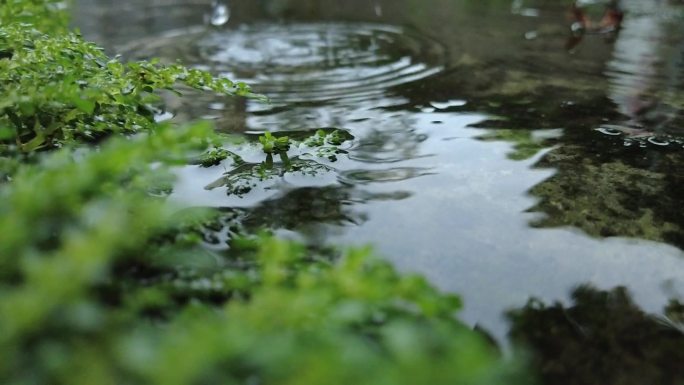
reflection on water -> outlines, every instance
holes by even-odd
[[[570,34],[566,3],[537,0],[510,1],[454,0],[260,0],[232,0],[225,27],[204,27],[203,20],[213,12],[210,1],[181,6],[168,1],[128,0],[114,3],[103,0],[82,2],[76,22],[86,35],[130,57],[161,56],[163,60],[179,60],[247,81],[273,98],[273,105],[199,95],[189,103],[170,100],[167,107],[178,119],[203,118],[215,120],[218,130],[246,134],[249,140],[262,131],[298,133],[325,129],[343,129],[355,138],[336,161],[318,157],[309,158],[318,169],[310,174],[286,172],[275,158],[278,177],[254,185],[245,195],[231,194],[227,184],[237,171],[230,163],[203,170],[193,166],[179,170],[180,181],[172,198],[187,205],[244,209],[244,222],[251,226],[264,224],[316,246],[332,243],[371,243],[402,268],[424,273],[442,288],[463,294],[466,304],[463,317],[488,329],[501,339],[507,332],[504,310],[523,306],[531,295],[547,302],[565,298],[577,284],[589,283],[601,288],[628,286],[636,304],[648,313],[660,313],[670,298],[684,295],[684,136],[684,15],[680,6],[657,0],[623,0],[627,13],[621,31],[609,39],[599,34],[588,34],[568,52],[565,45]],[[252,166],[264,163],[264,155],[253,148],[241,154]],[[112,24],[131,26],[125,29],[112,29]]]
[[[684,28],[681,18],[676,18],[676,9],[662,2],[654,5],[636,1],[632,8],[634,15],[626,20],[626,25],[615,44],[613,58],[607,65],[606,75],[610,80],[609,96],[617,105],[624,118],[609,127],[625,133],[628,138],[627,144],[632,144],[632,139],[644,138],[649,139],[651,144],[666,145],[671,142],[681,148],[684,131],[681,111],[684,106],[681,96],[681,87],[684,82],[684,43],[680,38]]]
[[[679,247],[684,247],[682,214],[676,208],[684,204],[683,176],[680,171],[684,160],[682,151],[664,152],[646,151],[642,148],[627,149],[613,154],[607,151],[600,155],[593,151],[604,151],[593,146],[565,145],[549,153],[537,166],[558,168],[558,173],[546,181],[532,188],[530,192],[541,200],[530,210],[544,212],[547,216],[534,222],[534,226],[549,227],[572,225],[595,237],[605,237],[622,236],[668,242]],[[619,138],[611,143],[616,149],[624,146]]]
[[[628,292],[623,287],[605,291],[585,286],[573,291],[571,305],[556,304],[548,305],[533,299],[524,307],[508,313],[512,324],[511,336],[513,340],[530,348],[537,353],[535,365],[547,384],[577,384],[632,385],[651,384],[676,385],[684,382],[684,308],[683,304],[675,300],[671,301],[663,311],[663,315],[651,315],[645,313],[635,305]]]

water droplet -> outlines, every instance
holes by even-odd
[[[596,131],[606,135],[617,136],[623,134],[621,133],[623,132],[616,128],[612,127],[605,126],[603,127],[597,128]]]
[[[162,122],[167,121],[173,118],[174,116],[171,112],[165,111],[161,111],[157,113],[155,113],[154,118],[155,122]]]
[[[226,107],[224,103],[217,102],[215,103],[210,103],[208,106],[209,109],[214,110],[220,111],[225,109],[225,107]]]
[[[583,23],[577,22],[573,22],[570,28],[573,33],[578,33],[584,31],[585,27]]]
[[[374,7],[374,10],[377,17],[382,17],[383,15],[383,10],[381,5],[376,3]]]
[[[431,102],[430,105],[437,109],[441,110],[446,109],[452,107],[460,107],[465,105],[468,103],[464,100],[448,100],[450,101],[442,102]]]
[[[227,4],[223,1],[214,1],[212,5],[212,13],[209,21],[211,25],[216,26],[223,26],[229,21],[230,17],[230,10]]]
[[[521,16],[530,17],[538,17],[540,16],[540,12],[538,9],[530,8],[522,8],[519,13]]]

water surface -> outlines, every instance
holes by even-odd
[[[684,15],[680,6],[657,0],[626,0],[627,15],[620,33],[572,36],[565,3],[559,1],[337,0],[233,0],[216,16],[208,1],[98,1],[80,3],[75,21],[86,36],[129,58],[159,57],[168,62],[178,61],[247,82],[272,99],[271,104],[201,95],[180,103],[170,100],[167,109],[178,121],[201,118],[213,120],[221,131],[242,134],[251,141],[265,131],[302,135],[323,128],[344,130],[355,137],[334,160],[297,153],[307,163],[304,169],[259,183],[243,194],[232,194],[221,181],[235,169],[230,162],[208,169],[191,166],[178,171],[180,180],[171,199],[184,205],[215,207],[238,213],[248,226],[265,225],[312,246],[374,244],[380,253],[404,270],[422,273],[443,289],[461,294],[465,300],[464,318],[502,339],[509,329],[504,312],[524,306],[531,297],[570,306],[573,288],[588,284],[604,291],[624,285],[640,310],[661,315],[670,300],[684,298],[684,58]],[[254,145],[232,148],[256,165],[265,158]]]

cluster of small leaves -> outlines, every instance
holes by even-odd
[[[349,133],[339,130],[330,131],[319,130],[312,135],[304,138],[300,141],[287,136],[276,137],[268,131],[259,137],[262,151],[266,153],[266,159],[259,163],[253,163],[245,162],[238,154],[221,147],[215,147],[202,154],[198,162],[202,167],[211,167],[219,164],[229,157],[233,159],[232,169],[226,173],[220,178],[205,188],[209,190],[226,186],[228,194],[241,196],[247,194],[261,183],[277,178],[281,178],[287,174],[297,173],[303,175],[315,176],[321,173],[330,172],[332,168],[312,159],[306,159],[298,154],[291,158],[287,152],[292,148],[296,148],[298,152],[309,155],[309,149],[316,149],[315,155],[333,161],[337,161],[337,155],[343,152],[339,147],[345,142],[354,138]],[[274,162],[274,157],[277,154],[281,162]]]
[[[261,143],[263,152],[267,154],[280,153],[287,152],[290,148],[291,142],[288,136],[284,136],[278,137],[274,136],[269,132],[265,132],[263,135],[259,136],[259,142]]]
[[[187,68],[181,65],[162,65],[154,61],[124,63],[106,56],[100,47],[84,41],[80,36],[70,33],[46,35],[28,25],[16,23],[0,27],[0,51],[4,58],[0,60],[0,153],[27,152],[45,148],[52,148],[76,141],[91,141],[113,132],[130,133],[151,129],[155,124],[155,106],[160,103],[159,90],[178,92],[178,85],[226,95],[252,95],[246,85],[223,78],[216,78],[204,71]]]
[[[338,146],[354,138],[348,132],[341,130],[336,129],[331,132],[326,131],[321,129],[315,133],[315,137],[318,139],[315,144],[309,141],[305,142],[308,146],[314,146],[318,147],[326,145]]]
[[[201,154],[197,162],[201,166],[206,168],[215,166],[221,164],[225,160],[229,158],[233,159],[234,163],[240,164],[244,162],[243,161],[240,156],[231,151],[221,147],[212,147],[206,151]]]
[[[353,139],[353,136],[345,131],[339,130],[327,131],[322,129],[317,131],[314,134],[299,141],[289,136],[281,136],[277,137],[268,131],[258,137],[263,152],[268,155],[278,154],[282,156],[286,156],[288,151],[293,147],[298,147],[301,149],[316,148],[315,156],[324,157],[332,161],[336,161],[336,155],[344,152],[339,148],[342,144]],[[201,155],[197,161],[202,167],[212,167],[220,164],[226,159],[231,158],[236,167],[240,167],[245,163],[240,156],[234,152],[219,146],[217,146],[208,150]],[[263,166],[260,170],[264,170]]]
[[[22,23],[31,24],[36,28],[46,32],[65,31],[68,23],[68,13],[63,12],[68,0],[2,0],[0,3],[0,25],[7,25],[11,23]]]
[[[342,144],[353,139],[352,135],[345,131],[336,129],[331,132],[321,129],[316,131],[316,133],[304,141],[303,144],[308,147],[316,148],[316,156],[328,158],[331,161],[337,161],[337,155],[344,152],[339,148]]]
[[[266,160],[260,163],[253,163],[243,162],[238,164],[231,170],[227,172],[220,178],[206,187],[206,189],[211,190],[221,187],[226,187],[228,195],[233,195],[242,196],[250,192],[254,188],[265,181],[283,177],[287,174],[297,173],[301,175],[315,176],[325,172],[329,172],[333,169],[312,159],[303,159],[299,157],[288,158],[287,153],[280,153],[280,162],[275,163],[272,155],[268,154]]]
[[[210,248],[219,250],[227,248],[230,241],[236,238],[244,236],[249,233],[243,225],[248,213],[241,209],[224,208],[222,209],[205,209],[196,207],[181,210],[173,220],[174,224],[173,230],[163,235],[159,240],[165,242],[175,245],[179,244],[190,245],[201,243]],[[207,256],[215,259],[212,253],[208,252]]]

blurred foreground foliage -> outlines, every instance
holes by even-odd
[[[209,125],[200,124],[184,128],[156,124],[153,111],[157,90],[174,89],[176,83],[223,94],[249,94],[248,87],[180,66],[164,67],[149,61],[127,64],[106,57],[100,48],[65,30],[61,3],[50,1],[0,0],[0,164],[7,180],[0,184],[0,384],[34,384],[313,384],[515,384],[527,380],[516,362],[503,359],[475,333],[454,318],[460,304],[456,297],[439,293],[421,278],[400,275],[389,265],[371,256],[368,250],[349,250],[337,259],[317,255],[296,244],[258,235],[235,241],[236,254],[218,257],[202,246],[198,232],[216,214],[198,209],[178,210],[164,200],[173,183],[172,165],[184,165],[218,141]],[[84,146],[97,140],[98,147]]]
[[[456,297],[439,293],[421,278],[399,275],[391,266],[372,257],[367,250],[350,250],[337,261],[314,255],[298,245],[266,237],[250,237],[236,243],[241,250],[235,257],[209,257],[200,244],[187,237],[178,237],[178,229],[210,219],[211,213],[180,211],[150,194],[169,182],[170,175],[159,164],[183,164],[186,155],[207,147],[205,138],[213,136],[208,126],[198,125],[185,129],[158,127],[153,133],[132,139],[110,139],[100,150],[74,158],[73,152],[58,150],[38,164],[21,167],[13,181],[0,188],[0,382],[4,384],[243,384],[487,384],[520,383],[523,378],[515,364],[501,359],[478,335],[453,318],[460,305]]]
[[[33,27],[42,31],[50,33],[62,33],[66,31],[69,18],[68,12],[64,12],[68,0],[2,0],[0,3],[0,25],[5,26],[12,23],[17,24],[29,24]]]

